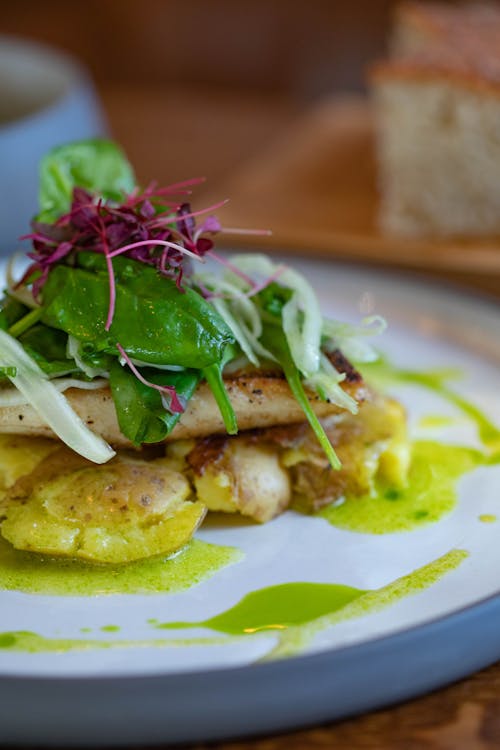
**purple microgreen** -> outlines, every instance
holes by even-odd
[[[178,232],[187,237],[191,242],[193,233],[195,229],[195,221],[191,213],[189,203],[183,203],[178,210],[176,224]]]
[[[161,188],[153,181],[144,189],[134,188],[121,205],[106,201],[80,187],[74,187],[70,210],[51,224],[34,223],[32,233],[25,236],[33,242],[33,249],[28,255],[32,262],[17,286],[30,285],[33,296],[37,301],[52,267],[60,263],[74,265],[79,252],[94,252],[104,255],[109,279],[109,303],[105,327],[108,331],[112,324],[116,302],[116,283],[112,260],[119,255],[153,267],[163,276],[173,279],[181,293],[183,280],[192,274],[190,259],[201,261],[208,255],[230,268],[229,263],[213,253],[214,235],[224,230],[213,212],[227,203],[226,199],[204,209],[193,210],[183,197],[191,192],[191,188],[203,182],[205,178],[193,178]],[[252,280],[237,269],[231,269],[252,286]],[[203,220],[198,227],[195,220],[203,216]]]
[[[122,346],[118,343],[115,344],[121,356],[137,379],[145,385],[152,388],[160,393],[162,397],[162,402],[165,408],[172,413],[182,413],[185,407],[181,402],[174,386],[163,386],[153,383],[145,378],[136,367]]]
[[[194,233],[194,237],[195,243],[203,233],[209,233],[214,234],[222,231],[222,225],[215,215],[209,215],[204,221],[197,229]]]
[[[176,214],[168,213],[161,215],[157,215],[155,222],[152,225],[152,227],[163,226],[174,221],[178,224],[178,231],[189,236],[194,227],[194,223],[187,221],[225,206],[229,201],[226,199],[206,208],[193,211],[190,210],[189,204],[185,203],[179,207]],[[212,229],[207,231],[220,231]]]
[[[184,214],[184,218],[195,218],[223,207],[229,202],[228,199],[224,199],[206,208],[193,211],[189,211],[189,204],[183,204],[188,208],[188,213]]]
[[[116,301],[116,284],[112,262],[110,254],[106,252],[105,256],[109,279],[109,301],[108,312],[105,326],[105,330],[109,332],[113,320]]]
[[[186,180],[177,182],[159,189],[155,192],[159,195],[163,195],[172,193],[176,193],[181,191],[185,188],[196,186],[204,183],[206,179],[205,177],[197,177],[193,178],[190,178]]]
[[[152,239],[150,240],[145,240],[129,244],[119,248],[110,253],[108,257],[112,258],[125,253],[136,248],[144,246],[160,246],[173,249],[179,252],[197,260],[203,262],[203,259],[196,253],[192,252],[181,245],[173,242],[157,239]],[[160,259],[160,265],[161,263],[161,257]]]

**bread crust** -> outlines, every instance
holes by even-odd
[[[374,83],[396,79],[436,82],[442,80],[487,94],[498,95],[500,91],[500,7],[490,4],[467,4],[455,6],[438,3],[403,2],[396,9],[390,59],[375,63],[370,69],[369,76]]]
[[[472,70],[458,69],[438,61],[423,58],[405,59],[401,58],[377,62],[370,67],[369,72],[370,81],[373,85],[386,84],[394,82],[419,83],[423,84],[434,83],[443,83],[464,88],[480,94],[500,97],[500,79],[489,79]]]

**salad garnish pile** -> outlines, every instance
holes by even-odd
[[[17,282],[10,267],[0,315],[0,363],[4,383],[11,382],[20,393],[4,387],[0,391],[0,406],[30,403],[63,442],[90,460],[102,464],[114,455],[113,450],[81,421],[64,397],[65,389],[110,387],[121,432],[135,445],[160,442],[173,430],[199,383],[206,379],[217,402],[228,434],[237,433],[236,418],[224,384],[224,370],[247,365],[258,367],[272,363],[280,367],[333,467],[339,467],[338,459],[310,405],[305,388],[354,413],[358,404],[339,387],[344,376],[333,367],[327,353],[338,348],[356,363],[377,357],[364,336],[382,331],[385,323],[375,316],[356,326],[323,319],[314,291],[302,275],[261,255],[244,254],[227,259],[214,254],[214,238],[223,228],[212,212],[222,204],[194,212],[188,200],[196,179],[162,188],[153,183],[145,188],[137,186],[132,168],[121,150],[109,140],[88,140],[55,148],[42,159],[40,171],[40,211],[32,222],[30,264]]]

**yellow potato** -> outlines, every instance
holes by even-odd
[[[242,437],[228,441],[221,459],[207,466],[201,474],[194,474],[194,484],[198,498],[207,505],[209,510],[233,513],[238,512],[260,522],[266,522],[284,510],[289,504],[291,497],[289,473],[281,466],[279,453],[274,446],[259,445]]]
[[[5,489],[9,487],[21,476],[31,472],[40,461],[52,452],[58,449],[59,443],[53,440],[42,438],[36,438],[18,435],[0,434],[0,489]]]
[[[45,477],[42,470],[38,479],[23,489],[22,481],[13,489],[1,528],[2,535],[16,548],[52,555],[64,555],[100,563],[121,563],[159,554],[169,555],[184,546],[201,522],[206,512],[205,506],[199,502],[190,502],[191,488],[185,477],[167,466],[163,461],[140,461],[119,458],[104,466],[83,465],[85,467],[53,475],[50,465]]]
[[[284,453],[283,462],[290,470],[293,492],[293,506],[301,510],[314,511],[342,497],[354,497],[376,493],[376,482],[382,482],[394,487],[401,488],[406,484],[410,458],[410,448],[407,435],[405,411],[399,403],[389,398],[380,397],[362,404],[357,415],[345,414],[342,419],[334,418],[324,421],[324,428],[342,463],[340,471],[333,471],[329,468],[326,459],[309,433],[299,436],[294,447]]]

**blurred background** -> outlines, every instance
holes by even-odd
[[[43,0],[2,2],[0,21],[0,92],[14,75],[9,96],[15,100],[23,60],[4,62],[1,47],[11,38],[30,40],[69,55],[58,62],[63,74],[76,61],[82,67],[67,84],[77,92],[75,102],[62,97],[59,109],[46,110],[43,138],[35,116],[24,118],[19,134],[5,111],[5,97],[0,94],[0,254],[9,252],[36,206],[36,162],[52,144],[107,131],[124,147],[142,184],[155,179],[162,184],[199,176],[207,178],[193,198],[195,208],[229,197],[229,204],[219,215],[225,225],[274,230],[272,238],[252,237],[225,240],[240,247],[265,243],[265,249],[304,252],[416,269],[440,268],[462,281],[470,281],[471,257],[467,250],[457,254],[455,245],[436,250],[435,243],[406,242],[402,254],[400,239],[381,236],[378,224],[378,195],[373,123],[366,76],[370,63],[385,55],[396,0],[167,0]],[[23,86],[31,75],[31,95],[36,99],[43,86],[44,73],[35,64],[24,73]],[[497,247],[483,246],[486,272],[498,262]]]
[[[124,144],[142,179],[177,180],[187,175],[203,173],[211,180],[219,179],[284,129],[291,119],[320,98],[339,91],[362,91],[367,62],[383,53],[392,4],[391,0],[353,0],[344,3],[331,0],[176,0],[87,0],[81,3],[64,0],[18,0],[14,3],[2,3],[0,31],[48,43],[77,57],[91,73],[113,134]]]

